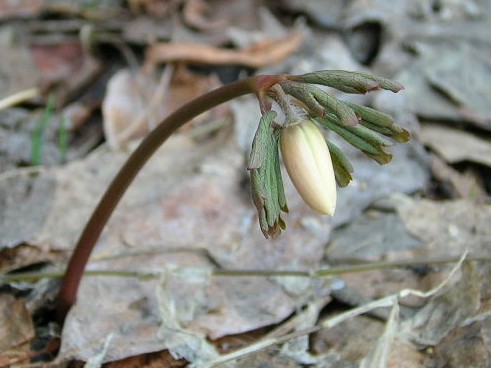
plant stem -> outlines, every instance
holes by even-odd
[[[78,290],[83,273],[91,253],[104,227],[119,201],[140,170],[152,155],[174,131],[196,116],[220,104],[245,94],[254,93],[263,88],[269,87],[280,78],[276,76],[258,76],[247,78],[219,88],[199,97],[183,106],[168,117],[144,138],[140,144],[127,160],[107,189],[86,225],[76,245],[68,264],[66,272],[61,284],[57,301],[57,318],[62,325],[68,312],[76,300]]]
[[[407,261],[381,262],[376,262],[357,264],[349,264],[341,266],[335,266],[308,271],[283,269],[285,270],[231,269],[210,269],[210,274],[214,277],[286,277],[311,278],[325,278],[343,274],[367,272],[394,269],[403,269],[412,267],[423,266],[429,267],[433,266],[443,266],[456,263],[461,259],[456,257],[451,258],[411,260]],[[17,272],[8,274],[0,275],[0,284],[16,282],[35,282],[41,279],[54,279],[63,278],[65,271],[41,271],[39,272]],[[161,277],[162,270],[151,271],[109,270],[93,270],[91,271],[84,271],[84,276],[96,276],[137,278],[143,280],[157,279]],[[491,262],[491,258],[487,257],[467,257],[466,262]]]

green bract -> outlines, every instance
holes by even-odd
[[[269,111],[262,116],[254,138],[248,168],[250,170],[252,193],[253,201],[258,211],[260,226],[265,237],[277,237],[285,227],[285,223],[281,217],[281,212],[288,212],[284,191],[280,168],[280,163],[278,153],[278,137],[279,133],[273,129],[272,125],[276,114],[274,111]]]
[[[285,227],[285,223],[281,216],[281,212],[287,212],[287,207],[280,170],[279,147],[288,173],[296,189],[307,204],[315,211],[332,216],[336,205],[336,183],[341,187],[347,186],[352,180],[353,167],[340,148],[325,138],[319,126],[340,136],[379,164],[385,164],[391,161],[392,155],[385,150],[395,142],[407,142],[410,138],[409,132],[396,124],[391,116],[371,108],[339,100],[335,95],[315,85],[328,86],[347,93],[365,93],[381,89],[397,92],[404,88],[399,83],[383,78],[364,73],[333,70],[317,72],[294,76],[284,76],[274,84],[266,86],[258,95],[263,113],[254,140],[248,168],[250,170],[253,200],[258,211],[260,227],[266,237],[277,237]],[[273,108],[281,109],[285,118],[283,123],[275,122],[277,115]],[[276,102],[278,106],[273,106],[272,101]]]

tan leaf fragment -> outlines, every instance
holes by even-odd
[[[476,203],[466,200],[433,201],[426,199],[414,199],[400,196],[400,202],[397,206],[397,211],[403,220],[408,231],[426,244],[413,252],[419,256],[460,256],[467,248],[472,255],[485,255],[489,253],[489,239],[491,239],[491,229],[489,225],[491,218],[491,205],[482,203]]]
[[[300,46],[304,37],[303,33],[296,31],[281,39],[266,39],[251,46],[240,50],[233,50],[206,45],[189,43],[158,43],[152,46],[147,50],[146,59],[146,66],[152,70],[152,66],[159,63],[176,62],[184,62],[200,64],[221,65],[235,64],[242,65],[254,68],[262,68],[280,62],[296,51]]]
[[[420,136],[421,140],[439,154],[446,161],[451,164],[464,161],[470,161],[482,164],[491,167],[491,142],[459,129],[454,129],[447,127],[432,125],[423,125],[421,129]]]
[[[185,2],[183,9],[183,17],[186,23],[190,26],[195,28],[199,30],[206,31],[212,30],[223,27],[227,24],[222,20],[210,20],[208,15],[212,10],[210,4],[203,0],[189,0]]]
[[[476,174],[470,171],[468,171],[461,173],[457,170],[453,168],[445,162],[441,158],[434,154],[429,154],[429,161],[433,175],[438,180],[449,185],[452,195],[460,198],[469,199],[483,199],[487,196],[484,188],[480,185],[480,181]]]
[[[414,342],[423,346],[429,345],[433,346],[437,344],[453,329],[461,326],[465,322],[467,318],[473,317],[479,309],[480,305],[480,282],[478,273],[475,265],[470,263],[462,265],[462,278],[452,287],[447,289],[441,294],[434,297],[422,308],[413,316],[401,323],[401,331]]]
[[[27,342],[33,339],[35,334],[32,321],[28,311],[23,300],[16,300],[13,296],[6,294],[0,295],[0,352]]]
[[[142,74],[135,74],[128,69],[124,69],[116,73],[108,83],[107,92],[102,105],[103,123],[104,133],[109,146],[113,148],[119,148],[124,146],[133,138],[140,137],[151,128],[160,122],[163,113],[155,101],[162,101],[164,92],[164,88],[167,84],[163,77],[159,85],[153,82],[149,77]]]
[[[99,242],[88,269],[161,272],[167,267],[178,269],[209,269],[217,263],[224,268],[273,269],[283,268],[310,269],[318,267],[324,245],[330,233],[330,224],[319,216],[312,214],[299,198],[293,198],[294,189],[290,184],[287,189],[292,198],[291,229],[273,247],[268,245],[257,226],[252,203],[240,185],[244,172],[244,156],[229,136],[219,136],[198,144],[180,135],[174,135],[157,153],[141,173],[120,204]],[[169,308],[176,308],[176,318],[183,333],[197,337],[191,340],[171,341],[169,335],[158,334],[163,317],[155,294],[158,281],[108,276],[88,277],[83,279],[77,303],[65,321],[60,356],[85,360],[98,353],[109,333],[117,332],[103,360],[108,361],[167,348],[170,344],[176,352],[189,354],[186,345],[199,343],[199,335],[214,339],[251,330],[283,321],[306,296],[289,294],[275,280],[255,277],[213,277],[204,286],[187,274],[183,279],[168,279],[165,289]],[[72,163],[50,175],[57,178],[56,193],[52,213],[48,216],[43,233],[36,242],[66,249],[74,241],[104,187],[126,156],[127,152],[110,152],[103,148],[81,161]],[[301,225],[301,219],[307,216],[319,224],[315,232]],[[206,349],[199,354],[209,354]]]

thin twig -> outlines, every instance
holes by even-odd
[[[445,265],[455,263],[460,264],[462,258],[457,258],[441,259],[426,261],[419,260],[411,261],[387,262],[381,262],[365,265],[343,266],[311,271],[289,270],[255,270],[215,269],[211,270],[211,275],[215,277],[288,277],[311,278],[321,278],[350,273],[367,272],[385,269],[395,269],[421,265],[431,266],[438,265]],[[138,278],[144,280],[159,278],[164,270],[148,271],[106,270],[93,270],[84,272],[84,276],[96,276],[119,277]],[[0,275],[0,283],[17,282],[31,282],[46,278],[60,278],[64,276],[65,271],[43,272],[32,272],[16,273]],[[491,262],[491,258],[479,257],[468,257],[467,262]],[[422,297],[427,297],[430,295],[424,294],[417,294]],[[154,252],[147,254],[156,254]]]
[[[0,110],[17,105],[18,104],[31,100],[39,96],[40,92],[38,88],[31,88],[13,94],[4,98],[0,100]]]

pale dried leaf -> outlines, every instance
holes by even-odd
[[[54,197],[54,179],[48,175],[39,175],[41,171],[37,170],[19,170],[6,173],[0,176],[0,250],[6,247],[11,248],[21,244],[29,240],[42,229],[46,218],[51,209],[52,201]]]
[[[281,348],[280,354],[292,359],[300,364],[317,364],[325,359],[324,355],[317,355],[312,354],[310,344],[310,336],[306,335],[290,341],[286,342]],[[289,328],[293,327],[293,331],[300,331],[315,326],[319,318],[319,315],[321,311],[331,299],[329,298],[322,298],[314,302],[309,303],[302,312],[286,323]],[[285,325],[282,325],[270,334],[268,336],[278,335],[279,331],[284,330]]]
[[[421,50],[421,58],[409,67],[405,69],[396,77],[406,88],[406,93],[409,99],[412,111],[419,116],[432,119],[447,119],[451,121],[459,121],[464,120],[471,121],[487,129],[491,120],[491,115],[489,111],[490,81],[490,67],[488,60],[491,53],[490,47],[476,48],[469,43],[461,42],[456,44],[449,42],[443,42],[439,44],[425,43]]]
[[[210,273],[205,270],[194,270],[191,272],[185,272],[178,270],[168,270],[164,273],[158,288],[157,294],[160,312],[161,320],[158,336],[175,359],[179,359],[183,358],[196,364],[216,359],[219,355],[215,347],[206,339],[206,335],[200,331],[187,330],[184,325],[188,323],[194,319],[203,305],[206,297],[205,291],[210,282]],[[186,298],[185,302],[181,299]]]
[[[21,91],[35,87],[40,79],[39,73],[35,66],[31,53],[29,51],[27,43],[23,38],[22,32],[15,28],[11,26],[0,28],[0,48],[2,51],[0,54],[0,74],[2,77],[0,80],[0,100],[13,94]],[[1,1],[0,6],[6,6],[5,1]],[[4,14],[0,9],[0,17]]]
[[[435,367],[463,367],[486,368],[491,365],[491,320],[489,317],[480,323],[474,323],[452,330],[435,348]]]
[[[480,305],[480,282],[475,264],[463,264],[462,271],[463,277],[452,288],[446,288],[443,293],[434,297],[412,317],[406,320],[401,323],[401,332],[415,342],[423,346],[433,346],[437,344],[453,329],[461,326],[467,318],[474,316],[478,310]]]
[[[367,355],[367,356],[360,361],[360,368],[384,368],[387,366],[391,344],[398,327],[399,317],[399,305],[396,301],[392,307],[391,312],[388,319],[383,333]]]
[[[88,359],[85,365],[84,364],[84,368],[100,368],[102,364],[104,358],[107,352],[109,346],[112,341],[114,334],[112,333],[107,336],[107,337],[99,354],[97,354]]]
[[[6,294],[2,294],[0,297],[0,351],[4,351],[15,346],[26,343],[32,340],[35,334],[33,322],[23,300],[16,300],[13,296]]]
[[[339,263],[348,261],[377,261],[383,259],[393,259],[387,254],[405,254],[412,249],[420,247],[422,242],[407,232],[403,222],[396,214],[373,211],[369,211],[363,216],[350,223],[345,227],[338,229],[333,233],[333,237],[326,252],[327,257],[330,261]]]
[[[426,124],[422,126],[420,133],[420,139],[427,145],[440,155],[446,162],[453,164],[465,161],[469,161],[489,166],[491,166],[491,142],[485,139],[480,138],[464,130],[434,125]]]
[[[369,353],[373,343],[383,332],[383,322],[364,316],[359,316],[355,318],[349,319],[338,325],[328,329],[323,329],[313,337],[312,344],[313,351],[317,354],[325,354],[329,352],[336,353],[339,357],[338,359],[343,362],[354,364],[360,360]]]
[[[36,16],[44,9],[45,3],[43,0],[24,0],[16,1],[4,0],[0,0],[0,18],[8,19],[14,17],[31,17]]]
[[[485,189],[482,187],[479,175],[475,172],[470,170],[462,173],[450,166],[445,161],[435,154],[430,154],[429,159],[432,173],[436,180],[447,185],[452,197],[457,197],[470,200],[474,199],[478,201],[481,201],[485,199],[487,195]]]
[[[253,207],[248,194],[241,194],[240,182],[245,174],[245,162],[242,154],[229,137],[225,136],[197,147],[184,137],[172,137],[155,156],[138,178],[116,211],[97,248],[90,268],[135,271],[161,270],[167,265],[180,268],[209,268],[215,266],[201,250],[205,247],[215,262],[224,267],[266,269],[288,268],[311,269],[319,266],[325,241],[329,236],[331,226],[323,217],[313,214],[299,199],[291,198],[290,228],[285,236],[275,242],[274,246],[266,241],[258,228]],[[77,305],[71,310],[64,328],[62,355],[86,359],[96,353],[96,349],[110,332],[118,330],[105,358],[111,360],[166,348],[166,341],[159,339],[157,334],[161,317],[155,295],[156,282],[112,277],[91,277],[83,280]],[[168,291],[175,301],[177,310],[181,311],[178,322],[187,333],[216,338],[228,334],[235,334],[279,322],[288,316],[305,297],[304,292],[297,296],[290,295],[275,281],[262,278],[238,278],[222,277],[212,279],[207,286],[178,282],[170,283]],[[44,231],[37,238],[45,244],[61,247],[72,244],[95,200],[127,154],[101,151],[89,156],[86,161],[71,164],[56,173],[57,181],[54,210],[48,217]],[[306,217],[312,218],[318,224],[315,232],[298,224]],[[295,188],[289,186],[287,195],[292,196]],[[117,258],[102,260],[109,255],[121,255]],[[73,192],[84,193],[78,198],[73,197]],[[205,298],[197,298],[204,293]]]
[[[182,62],[217,65],[226,65],[233,64],[242,65],[254,68],[262,68],[282,61],[296,51],[300,46],[304,37],[301,32],[295,31],[286,37],[279,39],[268,39],[257,43],[247,48],[238,50],[234,50],[194,43],[158,43],[153,45],[148,49],[146,58],[147,68],[152,69],[152,65],[168,62]]]
[[[443,256],[450,256],[459,257],[467,248],[472,254],[483,255],[488,253],[489,241],[491,237],[491,229],[489,225],[491,221],[491,205],[476,203],[466,200],[460,200],[434,201],[426,199],[412,199],[408,197],[398,196],[397,210],[404,222],[407,229],[412,235],[427,244],[419,248],[416,254],[420,256],[430,255],[434,257]]]
[[[116,73],[111,79],[108,84],[106,95],[103,102],[102,108],[105,137],[110,147],[115,148],[124,147],[130,140],[143,135],[150,129],[158,124],[161,120],[163,116],[163,112],[161,108],[165,85],[165,77],[158,86],[149,75],[136,74],[127,69],[123,69]],[[159,101],[158,105],[155,101]]]

